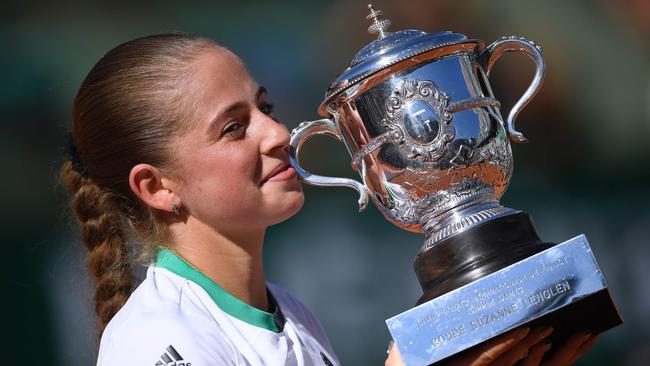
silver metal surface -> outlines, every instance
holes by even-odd
[[[341,141],[341,137],[336,122],[329,119],[323,119],[309,122],[302,122],[298,127],[293,130],[291,135],[292,143],[292,148],[290,152],[290,162],[294,167],[301,178],[307,183],[318,186],[337,186],[348,187],[356,190],[359,194],[358,203],[360,212],[366,208],[368,201],[368,191],[364,185],[352,179],[325,177],[311,174],[300,167],[297,156],[303,143],[309,138],[315,135],[327,135]]]
[[[468,39],[465,35],[449,32],[427,33],[414,30],[404,30],[388,34],[388,23],[379,20],[380,12],[371,8],[368,18],[372,21],[371,30],[379,33],[379,38],[362,49],[353,60],[351,65],[331,86],[318,111],[331,118],[302,124],[291,133],[292,163],[305,182],[316,185],[348,186],[358,191],[360,206],[364,206],[368,195],[385,217],[394,224],[407,230],[424,233],[427,237],[423,251],[440,241],[487,220],[516,212],[499,205],[498,201],[508,184],[512,171],[512,155],[507,130],[514,141],[524,141],[523,137],[514,127],[515,117],[541,87],[544,70],[541,48],[522,38],[505,37],[485,48],[482,41]],[[504,52],[521,51],[535,60],[537,70],[533,82],[509,114],[507,129],[500,112],[500,104],[493,94],[486,74]],[[360,175],[362,183],[349,179],[318,176],[302,169],[297,161],[298,150],[306,138],[319,133],[324,133],[343,141],[352,157],[351,165]]]
[[[378,35],[378,39],[384,38],[388,34],[387,30],[391,23],[390,20],[386,19],[381,20],[379,18],[382,13],[380,10],[374,10],[371,3],[368,6],[370,13],[365,19],[372,20],[372,24],[368,27],[368,32],[372,34],[377,33]]]
[[[480,57],[482,56],[486,74],[488,75],[496,61],[505,53],[510,52],[522,52],[530,57],[535,62],[536,68],[535,74],[532,82],[522,96],[510,111],[507,120],[507,130],[512,140],[518,142],[525,142],[526,138],[514,128],[515,119],[519,113],[535,95],[540,89],[543,83],[545,71],[545,64],[543,60],[543,53],[541,47],[537,45],[533,42],[522,37],[512,36],[507,37],[503,37],[490,45],[485,49]]]
[[[420,305],[387,320],[388,327],[406,365],[414,366],[431,364],[544,315],[566,306],[607,287],[602,273],[598,266],[585,236],[581,235],[512,265]]]
[[[344,71],[331,85],[326,93],[325,100],[321,105],[320,112],[323,116],[328,116],[327,107],[335,96],[350,88],[360,81],[381,70],[422,53],[460,43],[468,43],[471,49],[477,44],[484,45],[481,41],[470,40],[464,35],[446,31],[431,33],[408,29],[392,33],[387,30],[391,21],[387,19],[380,19],[382,12],[374,9],[369,3],[369,14],[366,18],[372,22],[367,31],[372,34],[377,33],[378,38],[360,50],[353,59],[349,68]]]

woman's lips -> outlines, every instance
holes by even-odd
[[[266,180],[269,181],[282,181],[286,180],[293,179],[297,176],[297,174],[294,168],[289,164],[287,164],[283,169],[279,171]]]

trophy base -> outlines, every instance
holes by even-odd
[[[485,222],[444,240],[429,249],[419,253],[414,263],[414,270],[424,292],[416,304],[420,304],[474,281],[484,276],[499,270],[551,247],[556,243],[541,242],[528,213],[518,212],[510,215],[496,218]]]
[[[623,320],[609,291],[586,238],[582,235],[560,244],[545,243],[540,240],[527,213],[517,213],[484,223],[446,240],[419,254],[414,265],[424,291],[417,306],[387,320],[387,325],[406,365],[427,365],[459,354],[511,329],[522,326],[552,325],[555,329],[550,338],[553,343],[559,344],[575,333],[588,330],[596,334],[620,324]]]

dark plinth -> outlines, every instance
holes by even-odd
[[[494,219],[471,228],[463,232],[448,238],[426,251],[419,253],[414,264],[414,269],[424,293],[417,303],[420,304],[467,284],[553,246],[555,244],[542,242],[538,235],[528,214],[524,212],[514,214]]]

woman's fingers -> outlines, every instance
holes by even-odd
[[[579,333],[571,337],[561,346],[556,348],[554,354],[542,363],[542,359],[551,348],[551,341],[544,341],[553,331],[552,326],[541,326],[531,331],[528,327],[522,327],[508,332],[492,339],[482,344],[474,350],[469,351],[461,357],[443,364],[447,366],[511,366],[521,361],[521,366],[567,366],[572,364],[592,347],[598,337],[587,331]],[[385,366],[403,365],[396,347],[392,347],[388,358]]]
[[[542,358],[551,347],[551,343],[547,341],[546,342],[542,342],[535,345],[530,349],[528,354],[526,358],[522,362],[521,366],[536,366],[540,365]]]
[[[530,328],[526,327],[521,327],[505,333],[482,344],[478,347],[459,358],[447,364],[449,366],[485,366],[490,364],[505,352],[506,352],[523,340],[530,332]]]
[[[546,360],[542,365],[549,366],[564,366],[572,364],[576,359],[589,349],[595,340],[591,341],[592,333],[588,331],[584,331],[576,334],[571,337],[560,347],[556,348],[550,359]]]
[[[569,365],[573,364],[579,358],[590,349],[597,340],[598,339],[598,335],[592,335],[587,341],[583,343],[573,356],[568,364]]]
[[[538,344],[553,332],[553,328],[549,326],[541,326],[532,331],[523,339],[510,349],[502,354],[494,361],[494,365],[507,366],[513,365],[522,359],[528,356],[531,348],[532,347]]]

